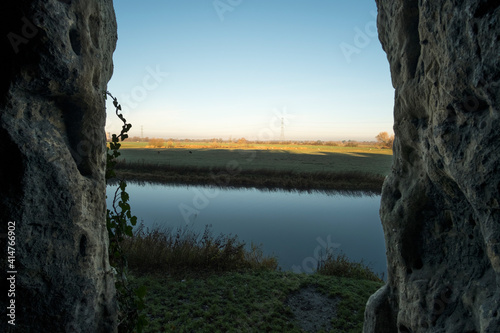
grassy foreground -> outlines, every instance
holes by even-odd
[[[144,332],[296,332],[301,332],[301,322],[294,317],[292,307],[286,303],[290,296],[307,287],[314,287],[318,293],[338,302],[336,306],[336,316],[329,318],[329,323],[324,327],[329,327],[329,332],[362,332],[365,305],[369,297],[383,284],[379,282],[352,279],[315,274],[311,275],[288,273],[272,271],[260,271],[258,272],[230,272],[199,277],[176,278],[151,275],[134,278],[133,283],[147,286],[146,310],[149,323]],[[318,313],[327,310],[320,307]]]
[[[317,273],[310,275],[277,271],[277,258],[263,256],[259,247],[252,246],[250,251],[245,250],[244,244],[236,238],[222,235],[214,237],[207,228],[202,235],[184,230],[139,228],[132,237],[124,240],[123,247],[129,260],[129,265],[135,277],[131,279],[132,284],[147,286],[148,292],[146,298],[146,314],[149,323],[145,332],[301,332],[305,324],[301,314],[308,319],[317,315],[321,320],[313,321],[319,330],[322,326],[330,332],[361,332],[366,301],[383,283],[377,276],[361,263],[349,263],[345,256],[326,256]],[[305,300],[297,296],[304,290],[309,290]]]
[[[337,147],[315,146],[261,146],[253,148],[216,149],[200,148],[129,148],[125,144],[117,169],[118,177],[129,180],[148,181],[154,182],[201,185],[203,184],[221,186],[295,189],[304,190],[361,190],[379,193],[385,176],[389,173],[392,161],[392,150],[364,147]]]

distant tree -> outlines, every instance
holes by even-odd
[[[167,148],[174,148],[174,143],[172,139],[171,139],[169,140],[168,140],[167,144]]]
[[[346,146],[344,147],[358,147],[359,143],[358,145],[358,142],[352,140],[348,140],[344,145]]]
[[[392,149],[394,140],[394,135],[390,135],[386,132],[380,132],[376,137],[376,139],[379,145],[383,148],[387,148]]]
[[[149,145],[155,148],[161,148],[164,144],[164,140],[161,138],[154,138],[149,140]]]
[[[216,148],[222,147],[221,146],[221,145],[218,141],[218,140],[214,138],[215,139],[212,139],[211,147]]]

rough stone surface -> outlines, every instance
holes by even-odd
[[[395,93],[395,137],[393,170],[383,187],[381,215],[386,240],[388,264],[388,281],[386,286],[370,298],[365,315],[364,332],[500,332],[500,204],[500,2],[491,0],[476,1],[434,0],[378,0],[378,25],[380,39],[389,61]]]
[[[4,0],[0,6],[1,19],[2,55],[0,78],[0,198],[0,233],[7,233],[8,221],[15,221],[15,298],[6,298],[7,290],[2,290],[0,331],[5,332],[14,328],[6,322],[6,302],[15,299],[15,332],[112,332],[116,330],[116,302],[113,278],[108,261],[107,247],[108,243],[105,221],[105,101],[103,93],[112,74],[112,56],[116,43],[116,24],[112,0]],[[6,273],[6,237],[0,239],[2,251],[2,274]]]

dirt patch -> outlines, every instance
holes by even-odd
[[[315,287],[309,286],[299,290],[299,291],[289,295],[285,302],[286,306],[290,307],[295,319],[300,327],[306,332],[317,332],[322,329],[328,331],[332,329],[331,320],[337,316],[337,310],[336,308],[341,298],[331,298],[318,291]]]

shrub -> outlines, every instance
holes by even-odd
[[[325,257],[318,261],[317,273],[324,275],[360,279],[382,282],[384,280],[371,270],[371,268],[364,264],[363,261],[359,262],[351,262],[343,252],[336,255],[330,251],[328,251]]]
[[[358,145],[358,142],[349,140],[349,141],[345,143],[345,147],[358,147],[359,143]]]
[[[141,224],[131,237],[124,240],[122,246],[127,256],[130,269],[141,273],[154,273],[174,275],[188,273],[201,273],[233,271],[247,269],[277,270],[277,259],[273,257],[265,257],[259,247],[252,244],[250,251],[245,249],[245,243],[240,242],[236,236],[227,236],[221,235],[214,237],[210,230],[210,226],[206,226],[205,231],[200,234],[186,228],[179,228],[175,230],[167,227],[156,227],[152,229],[146,228]]]
[[[376,137],[377,141],[379,146],[383,148],[392,149],[394,141],[394,135],[390,135],[386,132],[380,132]]]
[[[164,140],[160,138],[154,138],[149,140],[149,145],[154,148],[159,148],[163,147],[164,143]]]

